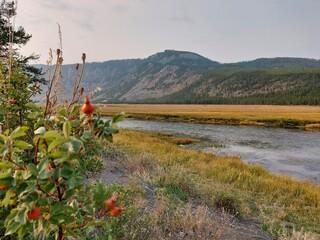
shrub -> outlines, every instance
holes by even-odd
[[[28,76],[17,62],[9,62],[5,59],[0,61],[0,82],[3,92],[0,99],[0,120],[1,124],[0,133],[0,231],[1,235],[9,238],[30,239],[38,238],[43,239],[57,239],[61,240],[70,237],[76,239],[85,239],[96,234],[96,229],[103,229],[109,236],[113,235],[111,218],[119,214],[111,213],[113,209],[106,209],[105,201],[110,198],[113,192],[111,188],[99,183],[89,186],[85,184],[86,176],[101,169],[100,153],[106,143],[112,141],[112,136],[118,132],[116,123],[122,120],[124,115],[120,113],[107,121],[102,120],[97,110],[94,111],[92,104],[90,111],[80,111],[79,101],[82,97],[83,89],[79,88],[81,79],[75,82],[75,90],[69,104],[61,104],[54,88],[59,82],[59,70],[62,64],[61,51],[57,49],[57,60],[54,75],[50,80],[44,109],[31,102],[30,98],[39,90],[36,86],[28,84]],[[86,98],[86,104],[90,104],[90,99]],[[82,57],[84,67],[85,53]]]

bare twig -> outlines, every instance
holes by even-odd
[[[52,108],[54,105],[52,101],[50,100],[53,100],[51,96],[52,90],[52,86],[53,88],[54,84],[57,80],[57,73],[58,69],[60,69],[61,66],[59,65],[63,62],[60,60],[61,54],[61,50],[59,49],[57,49],[56,53],[57,57],[56,62],[53,73],[52,77],[48,80],[50,81],[48,89],[46,93],[46,101],[45,110],[44,115],[45,113],[45,117],[47,117],[50,115]],[[61,75],[59,74],[58,74],[59,77]],[[54,99],[54,96],[53,97]]]
[[[79,64],[76,65],[75,70],[74,87],[73,93],[72,97],[68,106],[68,108],[69,110],[71,106],[76,103],[81,99],[84,89],[82,88],[80,89],[79,90],[82,79],[85,65],[86,55],[84,52],[82,55],[82,62],[80,75],[77,75],[78,70],[79,66]]]

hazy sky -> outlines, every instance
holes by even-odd
[[[88,62],[114,59],[135,58],[143,58],[166,49],[184,50],[198,53],[208,58],[221,62],[232,62],[255,59],[261,57],[275,57],[282,56],[303,57],[320,59],[320,0],[19,0],[18,5],[18,14],[15,21],[16,26],[23,25],[27,32],[33,35],[32,39],[28,45],[24,47],[23,54],[34,52],[41,55],[40,63],[46,63],[49,48],[55,49],[59,47],[59,40],[57,22],[61,25],[62,30],[64,63],[74,63],[80,61],[82,52],[86,52]]]

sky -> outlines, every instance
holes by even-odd
[[[32,53],[41,54],[38,63],[47,63],[49,48],[56,49],[60,47],[57,23],[61,26],[62,38],[62,47],[64,63],[72,63],[81,62],[81,56],[84,51],[87,56],[87,62],[100,62],[113,59],[145,58],[158,52],[170,49],[194,52],[215,61],[226,63],[251,60],[262,57],[299,57],[320,59],[320,0],[19,0],[15,26],[23,26],[27,32],[32,34],[32,40],[21,50],[24,55]]]

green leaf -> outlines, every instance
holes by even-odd
[[[72,127],[70,121],[67,121],[63,123],[63,131],[65,138],[68,138],[69,137],[71,133],[71,129]]]
[[[0,169],[10,169],[15,165],[13,163],[9,162],[0,162]]]
[[[97,150],[99,149],[94,148],[90,150],[92,151],[92,153],[97,156],[101,153]]]
[[[90,224],[88,226],[87,224],[86,231],[86,235],[89,236],[91,232],[95,229],[95,226]]]
[[[111,194],[108,194],[106,190],[105,185],[104,185],[100,182],[99,182],[94,186],[93,199],[95,199],[96,203],[98,204],[102,204],[104,200],[105,201],[108,197],[110,197]]]
[[[33,192],[37,190],[36,186],[33,184],[29,185],[23,190],[25,191],[20,192],[19,196],[20,198],[27,193]]]
[[[79,153],[79,152],[81,148],[82,146],[83,148],[83,144],[80,140],[74,139],[73,139],[67,144],[69,145],[68,150],[71,153]]]
[[[0,185],[3,186],[8,186],[12,185],[12,184],[14,181],[14,179],[10,174],[6,173],[0,173]]]
[[[53,152],[47,155],[48,158],[51,159],[56,159],[61,158],[65,156],[65,153],[64,152],[56,151],[58,152]]]
[[[68,179],[71,178],[74,172],[73,168],[69,165],[65,164],[63,164],[63,166],[61,170],[61,175],[64,179]]]
[[[44,138],[46,139],[57,138],[61,137],[61,135],[58,131],[50,130],[52,131],[48,131],[44,134]]]
[[[59,111],[59,115],[64,116],[62,117],[68,118],[68,113],[66,109],[62,109]]]
[[[21,149],[32,149],[33,147],[33,146],[24,141],[19,140],[15,140],[13,145],[16,147],[20,148]]]
[[[28,210],[29,209],[25,208],[23,209],[18,211],[18,213],[15,219],[16,219],[16,221],[22,224],[25,224],[26,222],[26,214]]]
[[[52,175],[53,177],[53,173],[51,171],[45,170],[44,171],[40,171],[39,174],[39,179],[43,179],[42,180],[50,178]]]
[[[74,116],[78,115],[79,110],[79,106],[77,105],[73,105],[72,109],[71,110],[71,115]]]
[[[19,197],[20,193],[22,196],[24,191],[25,193],[25,191],[28,186],[29,185],[25,182],[21,183],[18,185],[18,188],[16,193]]]
[[[65,138],[60,137],[60,136],[59,134],[59,138],[56,139],[51,142],[48,147],[48,152],[50,152],[58,146],[59,146],[65,143],[66,139],[65,141]]]
[[[52,216],[53,215],[57,213],[61,212],[61,206],[60,202],[55,202],[52,207],[50,212]]]
[[[26,170],[22,172],[22,175],[23,179],[29,179],[32,175],[32,173],[28,170]]]
[[[111,120],[107,120],[104,124],[105,127],[107,127],[111,126]]]
[[[34,131],[34,134],[37,135],[44,135],[46,131],[45,127],[41,126],[43,127],[40,127]]]
[[[8,207],[9,203],[10,203],[11,197],[15,195],[14,190],[11,188],[7,190],[4,198],[2,201],[2,205],[5,207]]]
[[[72,177],[69,179],[68,178],[67,185],[68,185],[67,189],[70,190],[71,190],[77,187],[78,186],[79,186],[82,184],[78,181],[77,180],[74,176]]]
[[[82,135],[82,139],[86,141],[92,138],[93,136],[92,132],[90,131],[84,131]]]
[[[35,123],[34,128],[38,128],[44,125],[45,123],[44,119],[42,118],[38,118],[37,122]]]
[[[19,240],[23,240],[25,235],[27,231],[27,227],[28,226],[24,225],[20,227],[18,231]]]
[[[112,121],[113,123],[117,123],[121,121],[125,118],[125,114],[126,113],[122,112],[118,114],[117,113],[114,117],[113,115]]]
[[[28,127],[19,127],[15,129],[10,135],[10,137],[11,139],[15,139],[26,135],[26,131],[28,130]]]
[[[7,236],[17,232],[18,228],[19,229],[21,225],[21,223],[17,222],[10,222],[12,223],[8,226],[7,226],[5,234],[5,236]]]
[[[38,170],[36,166],[34,165],[36,164],[30,163],[27,165],[27,168],[31,173],[33,176],[37,176],[38,174]]]
[[[26,116],[30,119],[36,119],[42,116],[43,114],[39,112],[33,112],[27,115],[29,116]]]
[[[9,222],[13,221],[16,217],[18,213],[19,212],[15,209],[13,209],[9,212],[11,213],[7,216],[6,221]]]
[[[52,176],[53,174],[52,172],[48,170],[48,159],[42,159],[38,165],[39,174],[38,178],[41,179],[46,179]]]
[[[4,135],[0,134],[0,142],[5,143],[3,142],[7,141],[8,137]]]
[[[61,172],[60,168],[55,168],[53,174],[54,179],[58,179],[60,176],[60,172]]]
[[[31,109],[36,111],[41,112],[42,109],[36,105],[36,104],[32,102],[27,102],[29,103],[25,104],[26,107],[31,108]]]
[[[66,191],[65,192],[63,196],[64,199],[68,199],[69,197],[74,195],[75,193],[74,189],[69,186],[70,189]]]
[[[43,190],[47,193],[48,193],[55,189],[55,183],[52,181],[48,182],[43,188]]]
[[[110,127],[106,129],[105,132],[105,133],[110,134],[115,134],[119,132],[119,129],[118,128]]]
[[[32,192],[28,194],[25,199],[26,202],[31,202],[35,201],[39,199],[39,194],[35,192]]]

